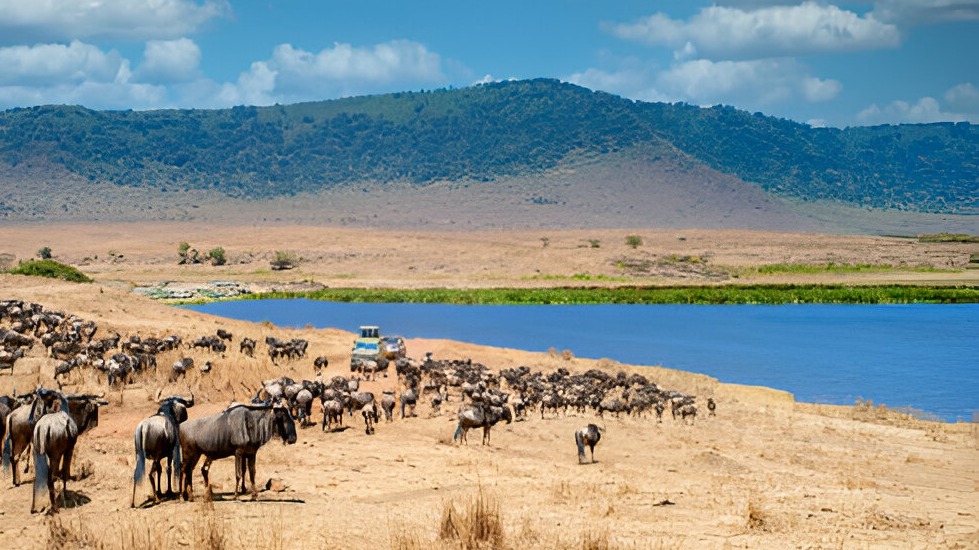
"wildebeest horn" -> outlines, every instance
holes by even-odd
[[[159,404],[160,402],[161,404],[162,388],[160,388],[157,393],[154,399],[155,402]]]
[[[189,399],[185,399],[185,406],[189,407],[193,406],[195,402],[195,398],[193,393],[191,389]]]

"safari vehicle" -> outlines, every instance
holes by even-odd
[[[364,372],[366,366],[375,371],[385,371],[389,361],[405,357],[406,351],[404,340],[398,336],[381,336],[379,327],[371,325],[360,326],[360,335],[355,341],[351,356],[351,371],[359,371]]]

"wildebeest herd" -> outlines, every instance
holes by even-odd
[[[385,390],[380,397],[361,388],[361,375],[323,377],[329,361],[320,355],[311,363],[312,380],[295,380],[286,376],[263,381],[248,403],[234,403],[215,415],[188,419],[196,397],[156,393],[157,412],[134,427],[135,464],[131,506],[141,505],[137,493],[146,475],[146,460],[151,462],[149,473],[153,502],[179,494],[185,499],[193,498],[193,471],[202,457],[201,474],[207,489],[211,462],[220,458],[235,457],[235,496],[249,492],[254,499],[257,451],[274,437],[289,445],[297,441],[297,429],[313,425],[313,404],[319,400],[322,432],[343,432],[343,417],[361,416],[367,436],[375,433],[383,410],[385,423],[392,423],[399,404],[401,419],[415,417],[418,402],[428,403],[431,416],[440,416],[443,404],[458,401],[454,440],[464,445],[469,429],[482,428],[482,444],[490,444],[491,427],[500,422],[526,421],[533,410],[540,413],[541,419],[568,414],[656,415],[658,423],[667,407],[675,420],[693,421],[697,413],[694,396],[662,389],[641,374],[611,373],[596,369],[577,374],[563,368],[546,373],[523,366],[495,371],[471,360],[435,360],[430,353],[421,361],[403,358],[393,362],[400,392]],[[222,329],[184,344],[179,336],[148,337],[112,335],[99,338],[96,324],[73,315],[48,311],[42,305],[10,300],[0,302],[0,369],[11,369],[39,341],[45,348],[58,389],[39,387],[26,395],[0,396],[0,439],[3,443],[3,465],[16,487],[20,482],[19,461],[33,457],[35,468],[33,511],[41,511],[46,490],[48,510],[57,510],[54,477],[62,480],[62,504],[66,497],[72,457],[79,435],[98,425],[98,407],[107,405],[103,395],[63,394],[61,383],[77,369],[91,369],[111,387],[134,383],[146,370],[156,370],[158,353],[200,347],[225,359],[234,335]],[[309,344],[301,339],[281,340],[269,336],[264,340],[273,365],[282,360],[302,360]],[[590,423],[574,433],[580,463],[585,463],[584,447],[588,446],[594,463],[594,449],[605,429]],[[193,358],[183,357],[173,362],[167,381],[180,382],[196,366]],[[254,356],[259,339],[243,337],[238,351],[245,356]],[[198,368],[205,377],[214,364],[209,359]],[[708,409],[713,416],[717,402],[708,398]],[[163,461],[167,487],[163,490]]]

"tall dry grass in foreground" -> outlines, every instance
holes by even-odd
[[[69,518],[58,514],[46,519],[48,534],[46,547],[50,550],[69,548],[104,550],[162,550],[179,547],[195,550],[278,550],[299,545],[316,545],[330,539],[329,526],[321,525],[304,534],[288,537],[283,533],[281,509],[268,509],[259,518],[249,517],[247,521],[252,526],[260,525],[268,527],[255,534],[254,529],[243,530],[242,520],[227,510],[216,509],[213,502],[201,502],[173,519],[161,522],[147,521],[140,511],[119,514],[112,518],[99,518],[100,524],[91,523],[85,516]],[[556,532],[554,528],[535,526],[533,520],[516,521],[503,515],[499,498],[480,487],[474,495],[444,502],[437,525],[427,535],[401,525],[392,531],[389,547],[393,550],[454,549],[469,550],[537,548],[559,550],[607,550],[639,547],[617,542],[607,528],[585,527],[572,527]],[[665,549],[681,547],[676,540],[651,540],[641,548]],[[109,530],[98,526],[111,525]]]

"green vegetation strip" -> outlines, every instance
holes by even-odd
[[[492,288],[488,289],[383,289],[333,288],[310,292],[280,292],[243,295],[242,299],[273,299],[296,298],[341,302],[401,303],[435,303],[469,305],[510,305],[583,304],[769,304],[814,303],[855,304],[953,303],[979,303],[979,286],[941,287],[903,286],[783,285],[762,285],[740,286],[721,286],[625,287],[606,288],[594,287],[568,287],[533,289]]]

